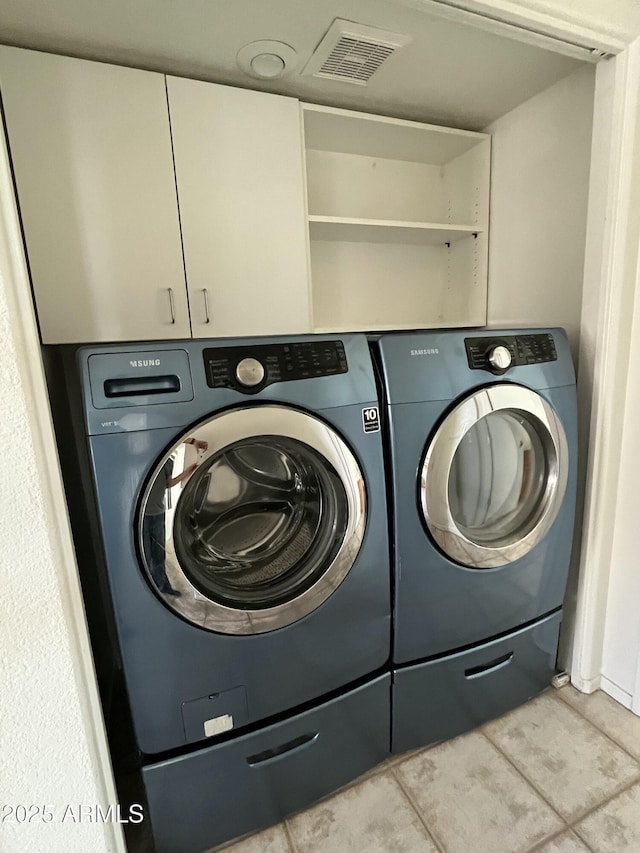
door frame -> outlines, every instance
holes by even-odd
[[[587,461],[579,579],[577,586],[573,648],[569,657],[572,683],[583,692],[590,693],[602,686],[602,660],[607,618],[607,600],[612,577],[619,570],[612,559],[616,541],[615,523],[620,482],[626,463],[620,454],[627,387],[634,377],[630,367],[633,307],[640,285],[631,258],[637,258],[640,235],[633,230],[631,179],[640,157],[640,128],[637,121],[640,90],[640,39],[636,40],[626,51],[597,65],[588,214],[579,354],[578,392],[581,426],[588,424],[588,436],[583,433],[581,442]],[[640,656],[640,649],[630,651]]]

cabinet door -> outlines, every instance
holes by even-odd
[[[307,241],[300,114],[298,102],[294,99],[184,79],[168,78],[167,83],[193,337],[299,333],[310,330]]]
[[[163,75],[5,47],[0,49],[0,80],[9,140],[42,339],[45,343],[110,341],[189,337],[190,333],[165,88]]]

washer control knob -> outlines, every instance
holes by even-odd
[[[263,381],[265,374],[265,370],[261,362],[254,358],[249,357],[241,360],[238,364],[236,370],[236,378],[240,384],[249,387],[255,387]]]
[[[512,356],[510,351],[505,345],[498,345],[491,349],[488,355],[488,359],[490,366],[496,370],[504,371],[509,368],[512,362]]]

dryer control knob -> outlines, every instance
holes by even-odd
[[[503,371],[508,369],[512,362],[512,356],[510,351],[505,345],[498,345],[491,350],[488,355],[488,361],[493,369]]]
[[[255,387],[263,381],[265,374],[265,370],[261,362],[254,358],[249,357],[241,360],[238,364],[236,370],[236,377],[239,383],[248,387]]]

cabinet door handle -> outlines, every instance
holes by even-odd
[[[208,295],[208,290],[205,288],[202,289],[204,303],[205,315],[205,324],[210,324],[210,317]]]
[[[171,324],[175,324],[176,322],[175,307],[173,289],[168,287],[169,302],[170,306],[171,318]]]

